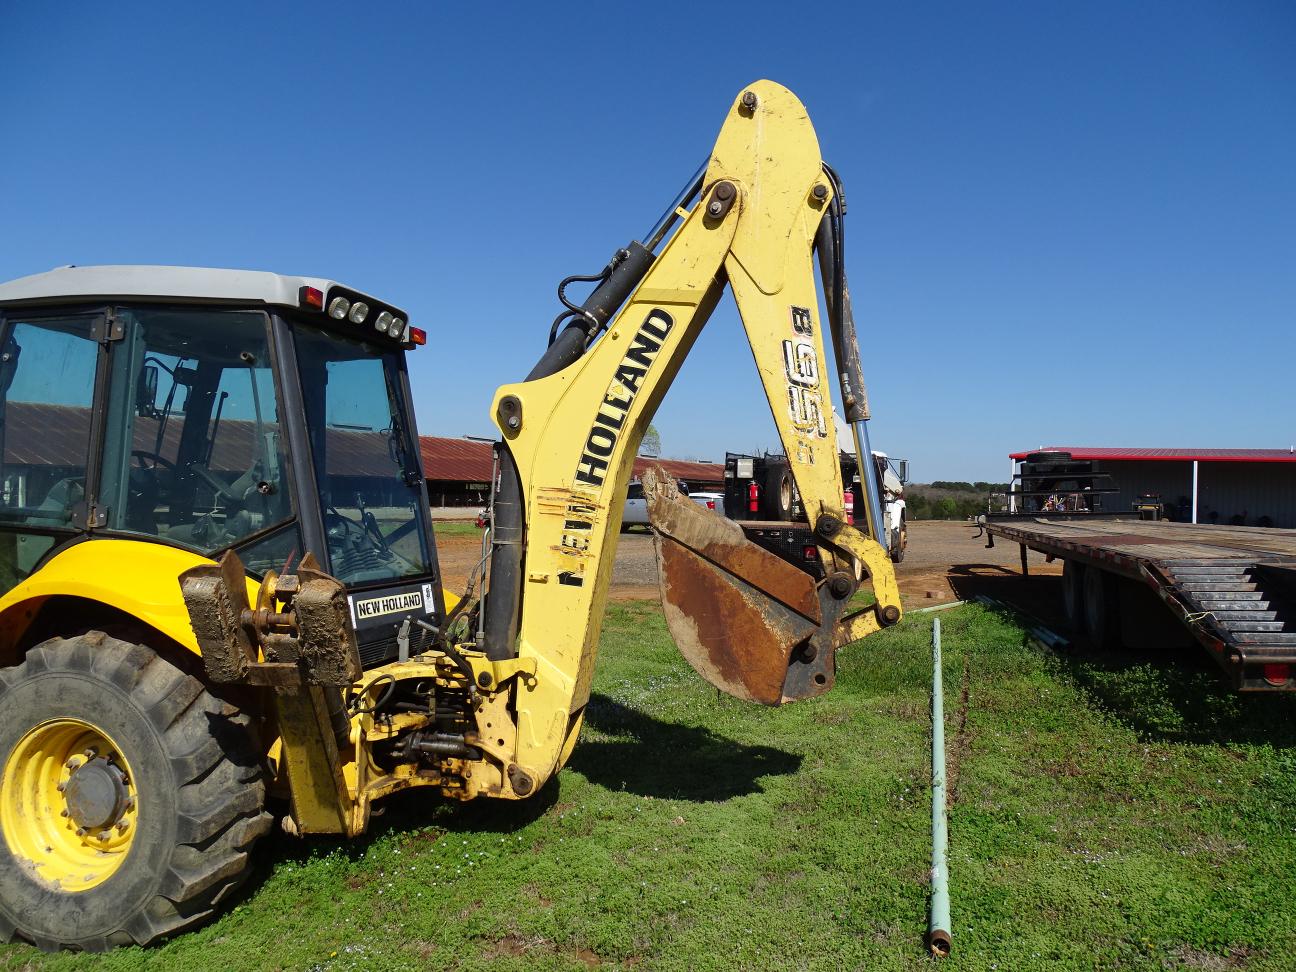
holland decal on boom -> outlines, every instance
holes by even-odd
[[[629,346],[597,411],[575,473],[575,483],[596,487],[603,485],[608,467],[623,429],[627,415],[638,393],[640,385],[660,350],[663,342],[673,326],[673,320],[664,310],[654,309],[649,313]]]
[[[571,499],[566,508],[560,549],[570,557],[570,569],[558,572],[558,583],[563,586],[580,587],[584,584],[584,562],[598,509],[597,492],[602,486],[632,405],[648,372],[673,325],[673,320],[664,310],[652,309],[644,320],[619,364],[595,415],[575,473]]]

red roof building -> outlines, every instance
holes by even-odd
[[[493,468],[492,443],[481,440],[430,436],[420,436],[420,450],[430,498],[434,506],[469,505],[486,502]],[[687,483],[691,490],[722,490],[724,466],[717,463],[639,457],[635,459],[634,474],[638,478],[649,464],[660,464],[671,475]]]
[[[1012,453],[1009,458],[1021,460],[1034,451],[1060,451],[1070,453],[1073,459],[1081,460],[1195,461],[1204,462],[1296,462],[1296,452],[1293,448],[1283,449],[1190,449],[1168,448],[1130,448],[1063,446],[1047,446],[1040,449]]]
[[[1062,445],[1010,453],[1014,466],[1033,452],[1066,452],[1075,460],[1095,460],[1101,471],[1110,474],[1117,493],[1103,497],[1103,511],[1128,511],[1142,494],[1158,494],[1174,519],[1206,524],[1296,528],[1296,449],[1260,449],[1066,446]]]

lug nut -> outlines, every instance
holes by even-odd
[[[92,748],[88,748],[83,752],[83,756],[87,759],[93,759],[96,755],[96,751]]]
[[[116,824],[116,828],[119,833],[123,833],[128,829],[129,825],[128,821],[124,820]]]
[[[67,786],[67,781],[60,781],[56,786],[56,790],[59,792],[64,792]]]
[[[126,801],[125,806],[125,810],[129,811],[134,809],[136,805],[136,801],[135,797],[131,796]]]
[[[80,764],[77,758],[73,757],[68,760],[65,764],[65,768],[72,769],[76,769]]]
[[[65,808],[60,811],[60,816],[65,818],[69,816],[69,811]]]
[[[84,837],[87,832],[86,828],[82,827],[78,827],[76,830],[76,835],[79,837]]]
[[[106,830],[99,833],[98,838],[101,841],[106,842],[111,839],[112,835],[111,831]]]

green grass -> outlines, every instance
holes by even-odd
[[[470,536],[481,537],[482,529],[476,526],[474,520],[435,520],[433,524],[433,532],[436,537],[455,536]]]
[[[676,655],[655,605],[612,606],[582,744],[560,778],[530,803],[448,806],[416,793],[391,801],[367,839],[349,844],[276,838],[267,847],[249,893],[217,923],[158,948],[94,956],[45,956],[22,944],[0,948],[0,969],[583,969],[594,966],[648,969],[922,969],[935,965],[923,950],[929,858],[928,707],[931,615],[918,615],[841,653],[838,687],[824,698],[769,711],[716,695]],[[1291,969],[1296,942],[1296,762],[1293,700],[1230,696],[1209,672],[1160,659],[1054,656],[1030,644],[1011,617],[970,606],[942,613],[953,807],[950,818],[954,954],[947,970],[1116,969]]]

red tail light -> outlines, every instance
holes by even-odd
[[[309,307],[318,310],[323,310],[324,304],[324,295],[319,289],[307,286],[302,286],[299,291],[299,304],[304,307]]]
[[[845,490],[843,496],[847,523],[853,525],[854,523],[854,499],[851,490]]]
[[[715,500],[706,500],[706,507],[710,510],[716,510]]]
[[[803,548],[803,556],[805,560],[809,561],[817,559],[818,553],[816,546],[807,544]]]
[[[1273,686],[1284,686],[1291,678],[1291,665],[1284,663],[1271,663],[1263,665],[1262,672],[1264,681]]]
[[[422,346],[426,345],[427,338],[426,331],[420,328],[409,327],[409,339],[412,344],[416,346]]]
[[[754,483],[749,483],[748,492],[748,508],[750,512],[755,513],[759,511],[759,498],[760,490],[758,484]]]

